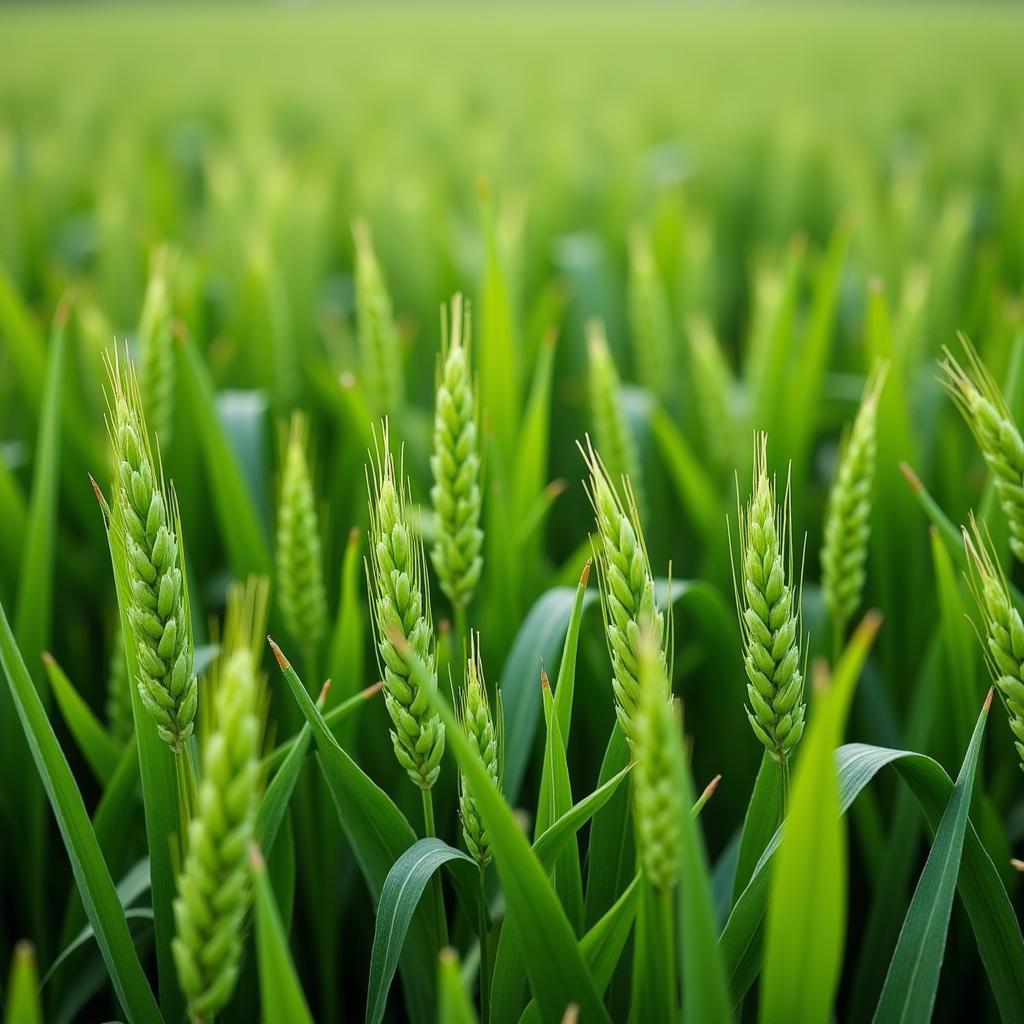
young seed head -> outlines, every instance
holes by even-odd
[[[736,427],[737,421],[732,402],[733,376],[711,324],[705,317],[694,317],[690,322],[688,332],[694,384],[693,393],[695,409],[710,462],[721,473],[731,472],[736,463],[738,440]]]
[[[635,726],[635,733],[633,786],[635,815],[642,864],[647,878],[655,887],[663,890],[672,888],[678,880],[682,841],[681,821],[684,810],[681,792],[676,784],[673,758],[681,755],[679,725],[672,703],[661,649],[648,631],[641,632],[638,652],[639,696]]]
[[[1012,600],[1005,575],[998,564],[990,541],[984,537],[972,514],[969,532],[964,528],[963,535],[969,558],[968,581],[981,614],[981,627],[978,631],[989,670],[1006,706],[1015,746],[1021,766],[1024,771],[1024,623]]]
[[[1008,522],[1011,549],[1018,560],[1024,561],[1024,442],[998,387],[974,348],[966,338],[962,338],[968,365],[966,369],[945,349],[942,383],[961,412],[976,440],[994,479],[996,494]]]
[[[470,655],[467,661],[464,686],[459,703],[459,716],[465,735],[483,762],[492,781],[500,789],[502,783],[504,754],[503,719],[500,691],[496,703],[496,716],[493,717],[485,683],[479,649],[479,635],[471,635]],[[483,826],[471,788],[464,775],[460,773],[459,788],[459,808],[464,840],[468,851],[483,869],[491,860],[491,851],[488,835]]]
[[[821,556],[822,568],[822,587],[826,606],[840,634],[860,605],[865,578],[865,569],[870,528],[871,496],[875,472],[877,448],[877,406],[887,369],[883,365],[875,371],[869,380],[852,428],[841,446],[836,474],[829,496]]]
[[[159,248],[153,259],[138,326],[139,384],[143,407],[147,410],[150,424],[161,445],[166,446],[170,440],[173,418],[175,386],[175,361],[172,328],[172,312],[169,283],[173,259],[168,248]]]
[[[612,683],[618,721],[631,745],[635,748],[639,693],[639,651],[641,632],[647,630],[664,666],[669,638],[663,614],[657,607],[653,579],[637,512],[628,478],[623,481],[626,497],[625,503],[612,484],[605,466],[588,439],[586,448],[580,447],[590,475],[587,491],[595,513],[597,534],[592,543],[598,570],[605,631],[613,669]]]
[[[153,458],[136,377],[129,363],[121,364],[116,359],[109,366],[111,388],[108,421],[114,456],[114,471],[112,536],[124,549],[128,580],[127,613],[137,651],[139,693],[145,707],[155,722],[160,736],[178,753],[193,732],[198,693],[193,667],[193,638],[185,583],[180,521],[175,503],[165,490],[159,460]]]
[[[436,685],[434,644],[421,535],[410,511],[406,484],[400,482],[389,447],[387,422],[368,483],[370,494],[370,554],[367,569],[379,663],[385,686],[385,701],[394,726],[391,735],[395,755],[416,785],[429,790],[438,776],[444,748],[444,726],[431,704],[431,694],[411,678],[409,662],[393,641],[397,633],[429,669],[432,687]]]
[[[292,416],[284,459],[278,515],[277,548],[277,578],[278,594],[284,623],[291,635],[298,640],[308,655],[317,649],[326,628],[326,604],[319,530],[312,484],[307,461],[308,422],[300,412]]]
[[[265,624],[266,580],[234,587],[229,597],[223,652],[211,676],[211,698],[204,711],[205,731],[196,806],[188,827],[188,851],[177,881],[178,895],[174,902],[176,931],[172,951],[181,987],[194,1020],[209,1020],[229,1002],[239,974],[245,923],[251,900],[247,850],[253,840],[262,787],[261,759],[266,703],[256,655]]]
[[[365,394],[373,409],[380,415],[398,415],[404,403],[404,389],[398,333],[393,317],[391,301],[375,252],[368,226],[362,221],[356,221],[352,227],[356,256],[356,307],[359,345]]]
[[[756,436],[752,492],[745,510],[739,510],[740,575],[734,574],[739,621],[744,647],[744,663],[749,682],[747,716],[755,734],[776,761],[783,765],[801,737],[804,727],[803,674],[800,662],[800,589],[794,588],[789,485],[782,506],[777,505],[775,487],[767,469],[767,435]]]
[[[592,419],[596,440],[611,479],[617,481],[626,475],[631,482],[635,502],[639,508],[644,508],[639,455],[623,406],[620,379],[608,346],[603,325],[600,320],[591,320],[587,326],[589,365],[589,385]]]
[[[465,608],[469,603],[481,573],[483,561],[481,554],[483,533],[480,528],[481,502],[477,404],[470,368],[469,334],[470,320],[468,305],[463,313],[462,295],[455,295],[451,305],[451,332],[447,332],[442,314],[442,331],[446,339],[438,381],[434,431],[434,453],[430,460],[435,483],[430,493],[436,516],[435,543],[431,555],[441,588],[456,608]]]
[[[673,344],[670,313],[664,287],[659,277],[649,235],[641,228],[633,233],[629,250],[629,280],[628,305],[630,337],[639,378],[647,389],[656,396],[665,397],[673,379]]]

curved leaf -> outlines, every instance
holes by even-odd
[[[373,1024],[379,1024],[385,1012],[387,997],[411,920],[431,876],[443,866],[447,866],[470,921],[479,921],[484,902],[479,866],[469,855],[432,836],[418,841],[396,861],[385,880],[378,905],[368,984],[366,1019]]]
[[[120,902],[85,809],[84,803],[16,645],[4,609],[0,604],[0,660],[38,772],[48,796],[59,826],[88,918],[96,933],[99,946],[119,999],[129,1021],[160,1022],[162,1018],[136,953]]]
[[[978,720],[950,800],[944,812],[903,926],[875,1015],[875,1021],[926,1022],[931,1020],[945,948],[952,905],[961,858],[983,734],[993,695],[990,691]]]

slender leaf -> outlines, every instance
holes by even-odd
[[[116,891],[87,815],[83,801],[16,644],[4,609],[0,604],[0,656],[10,689],[32,756],[57,820],[89,920],[95,931],[102,955],[122,1006],[130,1022],[160,1022],[161,1016],[138,959]]]
[[[439,959],[440,968],[438,984],[439,994],[438,1018],[439,1024],[478,1024],[478,1018],[462,979],[459,967],[458,955],[454,949],[447,948],[442,950]]]
[[[869,615],[857,630],[836,668],[835,680],[828,691],[820,693],[794,778],[792,799],[769,902],[760,1020],[813,1024],[829,1021],[841,967],[845,924],[846,863],[844,839],[834,761],[857,680],[880,623],[880,617]]]
[[[931,851],[917,886],[896,947],[875,1016],[875,1021],[927,1022],[931,1020],[936,997],[954,896],[960,865],[982,739],[993,695],[990,691],[976,725],[952,794],[937,829]]]
[[[258,849],[254,846],[249,849],[254,883],[254,903],[255,927],[262,1020],[286,1022],[290,1024],[313,1024],[313,1018],[307,1004],[289,951],[287,938],[267,876],[266,866]]]
[[[34,949],[29,942],[20,942],[15,948],[11,968],[6,1001],[5,1024],[43,1024],[44,1019],[39,994],[39,984]]]

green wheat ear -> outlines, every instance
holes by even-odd
[[[138,327],[138,367],[139,385],[143,406],[147,410],[151,427],[160,444],[166,447],[170,440],[173,419],[175,387],[175,365],[170,288],[170,280],[174,259],[169,248],[161,247],[154,254]]]
[[[842,637],[849,622],[860,605],[866,575],[865,570],[870,529],[871,499],[877,456],[877,412],[879,396],[884,385],[887,367],[883,365],[876,369],[869,379],[854,423],[841,445],[835,478],[829,495],[821,557],[823,595],[838,637]]]
[[[607,469],[588,439],[586,447],[579,446],[589,472],[587,491],[594,510],[597,532],[591,541],[598,570],[604,625],[613,671],[612,684],[618,721],[632,748],[637,744],[637,720],[640,691],[638,673],[640,636],[643,629],[647,629],[665,664],[670,630],[665,629],[665,617],[656,604],[654,583],[636,506],[628,478],[623,478],[624,501],[611,483]]]
[[[111,387],[108,422],[114,457],[113,514],[112,529],[115,542],[124,545],[128,576],[127,615],[138,656],[138,688],[143,704],[156,724],[160,736],[179,754],[193,732],[198,695],[197,681],[193,669],[193,639],[184,569],[180,522],[174,497],[165,490],[159,459],[153,457],[136,376],[129,362],[121,364],[116,358],[108,364]]]
[[[774,481],[769,476],[767,464],[767,434],[756,435],[752,492],[745,509],[738,510],[740,570],[732,569],[743,644],[748,698],[747,716],[755,735],[784,770],[804,728],[803,672],[800,662],[800,591],[794,580],[790,495],[788,486],[781,506],[777,503]]]
[[[500,690],[497,695],[495,712],[493,716],[488,697],[479,648],[479,633],[470,636],[470,651],[466,666],[464,686],[458,704],[460,721],[465,734],[482,761],[493,783],[500,790],[502,783],[504,759],[504,738],[503,715]],[[459,791],[459,810],[464,841],[470,854],[483,869],[491,861],[491,849],[488,835],[482,824],[472,789],[464,776],[460,772]]]
[[[591,414],[596,441],[612,481],[628,476],[638,508],[644,509],[639,453],[623,406],[621,384],[614,360],[609,349],[603,325],[600,320],[591,320],[587,326]]]
[[[365,396],[377,415],[399,415],[404,404],[404,389],[398,331],[394,320],[391,301],[374,248],[369,228],[364,221],[358,220],[351,225],[356,255],[356,306],[358,342]]]
[[[684,812],[682,794],[676,784],[673,760],[673,745],[680,744],[679,723],[674,710],[662,652],[649,630],[642,629],[638,649],[639,696],[635,732],[633,788],[635,816],[642,864],[649,881],[659,889],[670,889],[677,883],[679,873],[682,841],[681,819]]]
[[[481,573],[483,562],[481,554],[483,532],[480,528],[481,504],[478,410],[470,363],[470,313],[459,294],[451,302],[450,334],[442,314],[442,333],[446,340],[438,380],[434,430],[434,452],[430,460],[435,483],[430,493],[436,516],[435,542],[431,555],[441,588],[456,609],[463,609],[469,604]]]
[[[285,625],[290,634],[298,641],[307,657],[316,651],[325,633],[327,613],[320,538],[313,488],[307,460],[308,436],[308,421],[303,414],[297,412],[292,415],[285,451],[278,514],[277,547],[277,579],[278,597]]]
[[[996,494],[1008,522],[1011,549],[1018,561],[1024,561],[1024,440],[995,381],[970,342],[961,336],[967,360],[967,368],[963,368],[947,348],[941,367],[944,374],[942,383],[961,412],[971,431],[994,478]]]
[[[234,586],[229,594],[222,654],[210,677],[210,696],[204,705],[204,731],[197,801],[187,832],[187,854],[177,880],[178,895],[174,902],[176,933],[171,945],[180,983],[194,1021],[208,1021],[229,1003],[240,971],[246,921],[251,901],[247,848],[252,843],[262,790],[261,753],[267,700],[258,657],[265,629],[268,587],[265,579]]]
[[[997,561],[991,541],[983,535],[972,513],[969,530],[962,530],[969,558],[968,581],[982,618],[979,634],[988,668],[1006,707],[1020,766],[1024,771],[1024,623],[1012,601],[1006,576]]]
[[[674,369],[671,316],[664,288],[659,277],[649,235],[645,230],[637,228],[632,234],[629,250],[629,275],[628,306],[630,333],[634,357],[640,380],[651,393],[660,398],[665,398],[672,385]]]
[[[419,660],[430,669],[431,687],[436,686],[436,663],[423,548],[418,523],[414,521],[404,475],[397,475],[389,446],[388,426],[385,420],[372,471],[367,470],[367,483],[370,496],[370,552],[367,568],[378,660],[384,683],[385,702],[393,724],[391,735],[395,756],[411,778],[423,790],[431,789],[438,776],[444,749],[444,726],[432,705],[432,694],[413,680],[410,665],[393,640],[396,631]]]

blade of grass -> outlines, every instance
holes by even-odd
[[[258,847],[251,845],[250,852],[254,889],[255,927],[262,1020],[286,1022],[290,1024],[313,1024],[313,1018],[305,999],[289,950],[287,938],[267,876],[266,866]]]
[[[43,1024],[44,1019],[39,994],[39,982],[34,949],[30,943],[22,941],[15,948],[11,967],[6,1000],[5,1024]]]
[[[931,1020],[936,997],[964,841],[982,738],[994,692],[990,690],[978,720],[953,791],[938,827],[929,857],[919,880],[896,947],[875,1016],[875,1021],[926,1022]]]
[[[69,730],[98,781],[105,786],[109,783],[121,757],[121,750],[107,732],[56,661],[48,652],[43,652],[43,660],[48,678],[58,706]]]
[[[84,905],[119,1000],[130,1022],[161,1022],[161,1016],[138,959],[116,891],[86,812],[83,801],[18,649],[4,609],[0,604],[0,656],[10,689],[33,759],[57,820]]]

